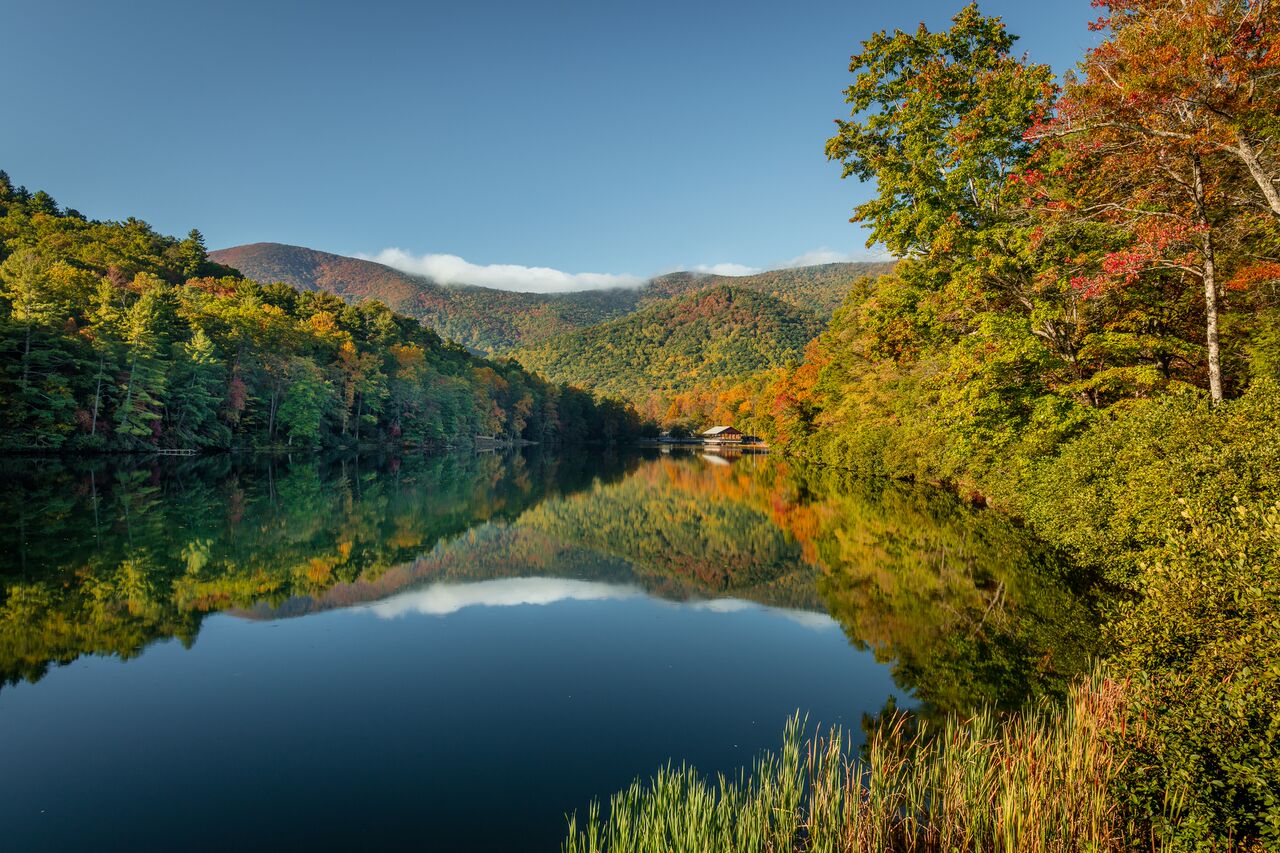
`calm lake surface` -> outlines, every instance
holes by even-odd
[[[226,456],[193,460],[0,460],[0,846],[8,850],[338,849],[557,850],[568,814],[672,760],[730,773],[779,742],[785,720],[798,710],[813,723],[840,724],[854,732],[895,708],[931,715],[991,703],[1012,707],[1061,685],[1086,666],[1097,624],[1089,596],[1053,556],[994,513],[976,512],[937,492],[871,483],[769,457],[652,452],[317,459]]]

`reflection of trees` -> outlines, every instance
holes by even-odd
[[[0,541],[6,542],[0,564],[0,677],[38,679],[50,662],[67,662],[86,652],[132,657],[156,639],[175,636],[193,641],[203,613],[321,593],[336,584],[375,579],[390,567],[405,563],[436,543],[487,520],[512,518],[547,495],[582,488],[598,476],[619,476],[625,462],[596,455],[589,466],[545,457],[499,457],[491,455],[385,460],[340,459],[332,461],[242,460],[227,456],[178,462],[130,461],[115,465],[9,462],[0,469]]]
[[[939,490],[859,482],[846,474],[824,469],[802,473],[811,497],[788,510],[787,520],[803,531],[808,551],[824,570],[818,591],[855,644],[874,648],[879,659],[894,661],[895,679],[937,710],[964,710],[986,702],[1006,707],[1018,704],[1031,694],[1058,690],[1087,667],[1097,636],[1097,619],[1084,578],[1073,577],[1061,560],[997,513],[972,510]]]
[[[91,653],[132,656],[160,637],[193,641],[204,613],[234,608],[249,615],[281,616],[375,600],[421,583],[539,575],[636,582],[664,598],[729,595],[781,606],[829,609],[854,642],[893,662],[897,680],[937,710],[964,709],[985,701],[1011,706],[1029,693],[1054,689],[1084,667],[1096,624],[1086,599],[1074,592],[1058,560],[995,513],[973,511],[935,490],[866,484],[834,471],[793,467],[774,457],[747,457],[721,467],[690,456],[451,456],[408,460],[254,461],[227,456],[183,462],[80,465],[44,464],[38,475],[13,463],[0,467],[0,537],[5,543],[0,571],[0,676],[37,679],[48,665]]]
[[[568,542],[628,561],[650,586],[685,587],[685,594],[733,594],[779,604],[820,606],[812,593],[812,572],[805,571],[799,547],[792,537],[771,520],[766,503],[747,499],[754,493],[761,493],[766,483],[748,466],[713,467],[691,459],[659,458],[622,481],[597,486],[563,500],[542,503],[521,518],[519,524],[549,534],[553,540]]]

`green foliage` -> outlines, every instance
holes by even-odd
[[[516,352],[515,357],[525,366],[554,380],[593,388],[602,393],[622,395],[634,401],[665,392],[679,392],[724,379],[741,377],[761,370],[793,364],[821,326],[816,316],[771,297],[723,284],[673,301],[660,302],[633,314]]]
[[[477,434],[543,442],[616,441],[639,431],[638,415],[619,404],[536,378],[511,361],[483,361],[375,301],[350,306],[329,294],[297,291],[281,284],[261,285],[209,260],[198,230],[181,241],[156,234],[143,222],[90,222],[72,211],[63,212],[45,195],[13,187],[6,177],[0,185],[0,448],[123,450],[214,447],[303,446],[381,442],[421,445],[468,444]]]
[[[1112,629],[1118,668],[1135,673],[1132,726],[1138,732],[1124,787],[1140,812],[1179,844],[1192,847],[1208,838],[1260,839],[1265,845],[1280,845],[1280,507],[1203,507],[1195,500],[1178,501],[1186,529],[1171,535],[1164,553],[1142,569],[1143,594],[1121,612]]]
[[[1268,505],[1280,492],[1280,394],[1272,382],[1258,382],[1241,398],[1212,408],[1201,395],[1184,394],[1114,406],[1087,431],[1059,448],[1055,455],[1025,464],[1025,476],[1006,486],[1006,501],[1047,537],[1071,550],[1077,562],[1103,567],[1118,581],[1145,591],[1146,574],[1140,567],[1161,558],[1168,535],[1185,529],[1184,510],[1187,501],[1214,520],[1232,518],[1237,505],[1250,508]]]

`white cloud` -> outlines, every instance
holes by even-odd
[[[734,263],[719,263],[708,265],[696,265],[690,268],[692,272],[704,274],[735,277],[753,275],[764,271],[758,268]]]
[[[645,277],[628,274],[598,273],[570,273],[547,267],[534,267],[512,264],[474,264],[459,256],[448,254],[431,254],[415,255],[398,248],[386,248],[374,255],[358,254],[358,258],[375,261],[410,274],[426,276],[441,284],[471,285],[511,291],[551,293],[631,287],[637,287],[645,283]],[[728,277],[738,277],[754,275],[770,269],[789,268],[854,261],[887,261],[893,259],[887,253],[874,251],[855,253],[840,252],[823,247],[809,251],[771,267],[757,267],[731,262],[700,264],[670,270],[684,269],[695,273]]]
[[[885,252],[865,252],[857,253],[841,252],[822,247],[807,252],[772,266],[762,268],[729,262],[696,265],[689,268],[691,272],[713,275],[736,277],[754,275],[770,269],[786,269],[827,264],[861,261],[889,261],[893,258]]]
[[[848,262],[853,260],[853,256],[848,253],[839,252],[824,248],[820,248],[802,254],[785,262],[783,266],[787,268],[793,268],[826,264]]]
[[[647,279],[627,274],[589,273],[570,273],[547,267],[533,267],[511,264],[477,265],[458,256],[447,254],[427,254],[416,256],[397,248],[387,248],[373,256],[357,255],[363,259],[375,261],[408,273],[426,276],[441,284],[465,284],[505,290],[527,292],[565,292],[639,286]]]

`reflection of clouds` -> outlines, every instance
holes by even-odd
[[[526,605],[546,605],[564,601],[599,601],[632,599],[646,594],[637,586],[556,578],[508,578],[472,583],[438,584],[401,594],[364,608],[386,620],[413,613],[438,616],[450,615],[468,607],[504,607]],[[669,606],[716,613],[733,613],[753,611],[780,616],[805,628],[821,630],[838,625],[827,614],[766,606],[740,599],[726,598],[686,602],[660,602]]]
[[[821,630],[838,627],[838,623],[825,613],[767,606],[740,599],[725,598],[696,602],[686,605],[696,609],[719,613],[732,613],[750,610],[756,610],[766,613],[779,616],[808,629]]]
[[[461,584],[434,584],[424,589],[403,593],[368,607],[381,618],[393,618],[409,613],[432,615],[448,615],[473,606],[500,607],[526,605],[545,605],[563,601],[584,601],[617,600],[635,597],[642,594],[638,588],[625,585],[552,578],[513,578]]]

